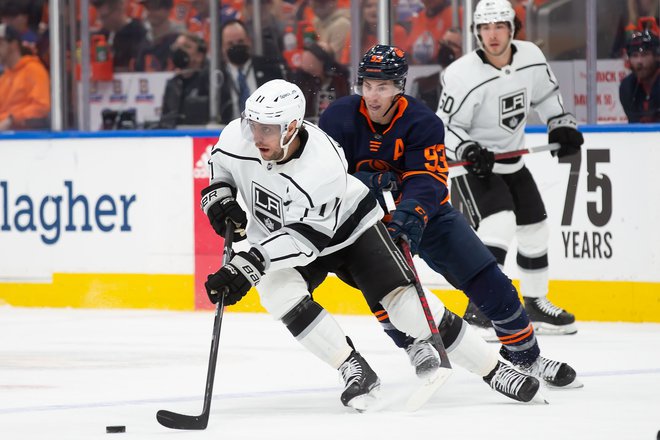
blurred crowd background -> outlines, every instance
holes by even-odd
[[[360,55],[378,41],[380,18],[386,16],[389,41],[405,50],[412,68],[407,91],[432,107],[437,106],[441,70],[462,54],[466,36],[463,31],[463,12],[466,1],[441,0],[301,0],[59,0],[61,31],[60,63],[53,67],[51,46],[53,18],[48,0],[0,0],[0,90],[4,103],[0,103],[0,130],[51,129],[54,104],[61,115],[60,129],[97,130],[223,125],[240,115],[245,98],[260,85],[273,78],[285,78],[298,84],[307,96],[307,118],[314,121],[334,99],[352,93],[355,52]],[[618,93],[598,92],[599,122],[660,122],[658,23],[660,0],[597,0],[596,5],[596,50],[598,62],[598,87],[607,84]],[[587,105],[580,77],[587,55],[586,0],[511,0],[522,27],[516,38],[534,42],[541,48],[558,75],[571,76],[569,93],[574,105]],[[639,104],[637,95],[643,95],[647,110],[640,119],[626,109]],[[53,86],[62,100],[51,103]],[[86,63],[81,48],[89,47]],[[474,7],[476,0],[466,3]]]

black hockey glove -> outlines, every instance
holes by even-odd
[[[457,149],[457,157],[464,161],[470,162],[470,164],[465,166],[466,170],[470,173],[480,178],[491,176],[495,160],[494,157],[494,153],[482,147],[479,143],[472,141],[465,141]]]
[[[246,238],[245,230],[247,225],[247,218],[246,214],[234,198],[230,188],[220,183],[216,183],[206,188],[201,191],[201,206],[208,217],[211,225],[216,233],[221,236],[225,235],[226,224],[225,219],[229,218],[235,226],[234,233],[234,241],[237,242]]]
[[[557,151],[551,151],[551,154],[560,158],[569,155],[579,152],[584,141],[583,135],[577,129],[577,122],[574,116],[570,113],[566,113],[549,120],[548,125],[548,143],[558,143],[562,146]]]
[[[428,221],[428,217],[424,209],[415,200],[409,199],[401,202],[392,213],[392,219],[387,225],[388,232],[395,243],[400,239],[404,239],[408,241],[413,255],[417,254],[418,247],[422,237],[424,229]]]
[[[390,191],[395,201],[399,195],[400,182],[397,176],[394,172],[381,172],[359,171],[353,174],[353,175],[368,187],[371,193],[377,200],[381,207],[387,212],[387,207],[383,195],[383,191]]]
[[[208,297],[213,304],[217,303],[220,299],[219,295],[224,294],[225,298],[224,304],[228,306],[235,304],[243,298],[252,287],[258,284],[264,272],[264,264],[253,252],[238,252],[230,261],[217,272],[208,276],[205,285]]]

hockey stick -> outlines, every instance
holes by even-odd
[[[202,430],[207,427],[209,418],[215,372],[217,361],[218,347],[222,321],[224,310],[224,291],[216,306],[213,328],[212,341],[209,358],[203,407],[202,413],[198,416],[187,415],[176,413],[166,410],[159,410],[157,413],[157,419],[160,424],[168,428],[186,430]],[[224,246],[222,262],[223,267],[230,260],[231,256],[234,229],[230,219],[226,219],[226,232],[224,238]]]
[[[555,151],[559,149],[561,145],[558,143],[551,143],[549,144],[543,145],[516,150],[502,153],[495,154],[494,157],[495,160],[499,160],[517,157],[529,154],[546,151]],[[448,163],[449,167],[455,167],[469,165],[472,163],[468,161],[449,161]]]
[[[448,369],[452,368],[440,335],[421,284],[412,257],[409,244],[405,239],[400,239],[399,245],[406,261],[413,272],[415,278],[414,283],[423,311],[431,332],[431,341],[438,352],[440,357],[440,367]],[[391,191],[383,191],[383,197],[388,211],[391,212],[397,208],[393,197]]]
[[[412,257],[409,244],[405,239],[401,239],[398,244],[408,264],[413,272],[415,278],[414,282],[415,288],[421,304],[428,324],[431,331],[431,342],[438,352],[440,359],[440,368],[443,368],[451,370],[452,367],[450,362],[443,342],[429,306],[418,276]]]

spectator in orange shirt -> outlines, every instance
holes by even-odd
[[[423,0],[425,8],[415,17],[412,20],[412,26],[408,40],[407,47],[407,51],[411,64],[432,64],[436,62],[441,40],[448,28],[452,27],[452,9],[450,0]]]
[[[22,45],[20,32],[10,25],[0,24],[0,63],[6,68],[0,78],[0,131],[36,128],[46,128],[48,124],[48,118],[50,110],[50,92],[49,75],[37,56],[32,55]]]

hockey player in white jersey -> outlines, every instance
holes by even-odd
[[[480,0],[474,12],[473,29],[480,47],[457,60],[445,70],[442,80],[443,91],[437,113],[446,126],[445,146],[449,159],[468,160],[474,164],[466,167],[468,173],[452,179],[452,191],[462,199],[464,213],[469,217],[479,236],[502,266],[514,235],[517,240],[517,263],[520,270],[520,288],[528,315],[538,333],[572,334],[577,332],[574,315],[551,303],[546,297],[548,290],[548,245],[549,231],[545,208],[536,184],[522,157],[494,162],[494,154],[524,148],[524,127],[532,107],[548,125],[549,143],[560,143],[562,148],[552,154],[561,157],[579,153],[583,140],[573,115],[565,111],[557,81],[540,49],[532,43],[513,39],[515,31],[514,12],[508,0]],[[486,327],[491,325],[477,307],[470,303],[464,317],[470,323]]]
[[[380,384],[379,378],[353,346],[331,315],[310,296],[330,271],[361,291],[368,303],[379,302],[387,311],[392,322],[399,328],[415,338],[427,340],[431,334],[413,284],[413,274],[380,220],[383,212],[367,188],[357,179],[347,174],[345,159],[341,147],[315,125],[303,121],[305,106],[303,94],[297,86],[282,80],[273,80],[261,86],[247,100],[244,115],[226,126],[212,152],[210,162],[210,186],[202,191],[202,206],[216,232],[223,235],[227,218],[233,222],[236,239],[248,238],[250,250],[239,252],[215,274],[211,274],[205,284],[210,301],[218,302],[218,292],[224,292],[226,305],[235,304],[255,285],[264,309],[284,324],[298,341],[320,359],[340,372],[346,383],[341,399],[343,404],[360,410],[365,409]],[[530,401],[538,393],[539,383],[536,378],[520,373],[498,359],[497,352],[476,335],[467,323],[445,308],[436,296],[428,296],[428,302],[451,361],[479,375],[496,391],[518,401]],[[237,191],[242,195],[248,210],[247,215],[236,201]]]

